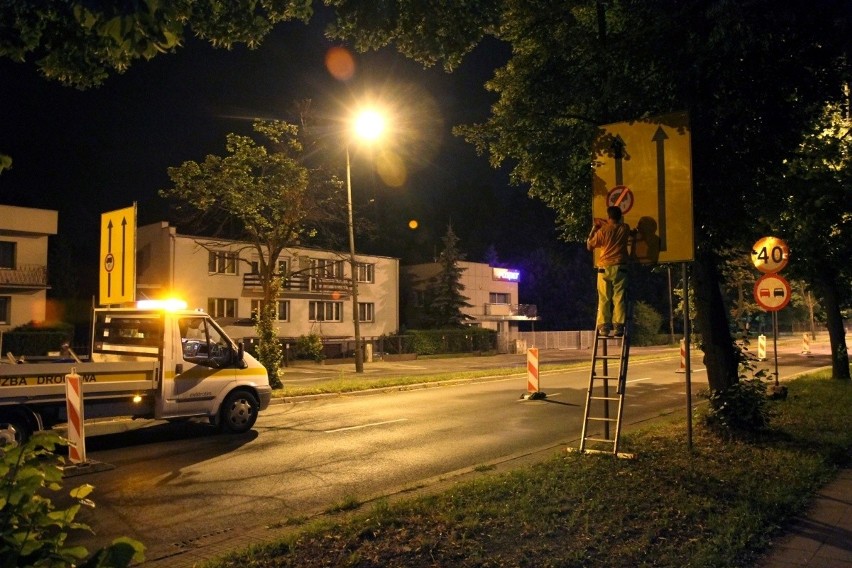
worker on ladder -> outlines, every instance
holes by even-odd
[[[607,220],[595,219],[586,243],[588,250],[600,249],[596,262],[598,301],[596,324],[598,333],[603,336],[623,336],[627,313],[626,299],[628,279],[629,248],[631,237],[630,227],[622,219],[622,210],[617,206],[609,206],[607,210]]]

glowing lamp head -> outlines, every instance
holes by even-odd
[[[137,404],[141,402],[142,400],[142,396],[137,394],[133,396],[133,403]]]
[[[369,141],[373,141],[381,136],[385,128],[385,121],[383,116],[378,112],[374,110],[366,110],[361,112],[355,117],[354,126],[355,134],[361,139]]]

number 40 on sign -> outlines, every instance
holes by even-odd
[[[787,265],[789,258],[789,250],[785,242],[779,238],[770,236],[762,238],[756,242],[751,252],[751,258],[754,265],[759,271],[766,273],[775,273],[779,272]]]

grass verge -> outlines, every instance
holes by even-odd
[[[219,568],[312,566],[403,567],[449,566],[470,567],[533,566],[537,567],[684,566],[699,567],[752,566],[787,520],[803,510],[813,492],[830,479],[838,467],[849,465],[852,442],[852,384],[832,380],[824,372],[790,381],[788,400],[771,403],[774,416],[770,430],[748,440],[722,441],[695,422],[692,453],[686,452],[685,425],[670,417],[624,436],[623,450],[637,455],[634,460],[621,460],[608,456],[561,453],[542,463],[507,473],[489,473],[436,495],[375,504],[368,508],[296,529],[287,539],[238,553],[209,565]]]

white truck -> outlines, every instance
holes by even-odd
[[[27,362],[10,355],[0,365],[0,444],[19,444],[35,431],[66,423],[65,376],[73,370],[82,378],[83,413],[86,420],[113,417],[125,417],[170,420],[204,417],[227,432],[242,433],[252,429],[259,411],[267,409],[271,399],[271,389],[266,369],[254,358],[228,337],[210,316],[201,311],[140,304],[135,308],[99,308],[94,311],[90,360],[83,361],[57,358],[50,362]]]

